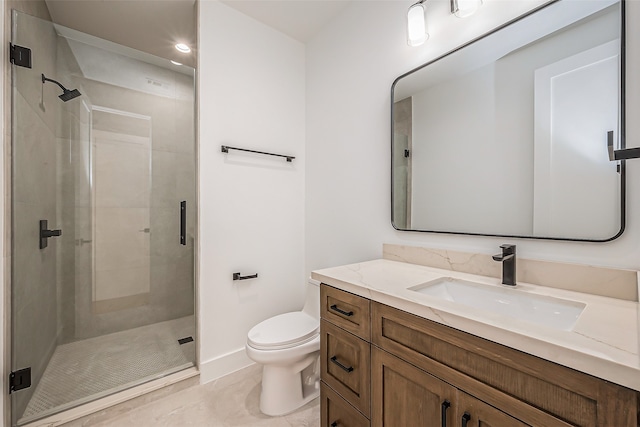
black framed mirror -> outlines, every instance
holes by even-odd
[[[392,117],[392,224],[397,230],[542,239],[599,242],[611,241],[623,233],[625,225],[625,160],[610,160],[607,144],[613,134],[614,148],[623,149],[625,124],[624,103],[625,30],[624,0],[598,0],[583,2],[556,0],[397,78],[391,87]]]

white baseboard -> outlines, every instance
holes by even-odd
[[[255,362],[248,358],[244,347],[239,349],[206,361],[201,361],[199,366],[200,372],[200,382],[203,384],[217,379],[254,364]]]

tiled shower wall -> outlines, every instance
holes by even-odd
[[[75,319],[65,319],[65,330],[74,331],[74,337],[66,336],[65,340],[87,338],[194,314],[193,260],[195,209],[195,170],[193,98],[169,97],[150,94],[86,78],[78,77],[75,82],[93,105],[150,117],[152,138],[151,163],[150,223],[150,292],[136,304],[119,307],[116,300],[112,310],[95,311],[91,285],[84,283],[76,274],[75,287]],[[188,208],[188,237],[186,246],[179,245],[179,202],[186,199]],[[193,78],[173,72],[171,84],[192,90]],[[119,250],[115,246],[110,250]]]

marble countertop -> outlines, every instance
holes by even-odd
[[[587,305],[571,331],[558,330],[483,310],[473,308],[406,289],[443,277],[448,277],[501,287],[500,279],[381,259],[377,260],[313,271],[312,277],[326,284],[472,334],[612,382],[635,390],[640,391],[640,351],[639,346],[640,312],[640,303],[518,282],[516,289],[533,294],[544,295],[581,302]]]

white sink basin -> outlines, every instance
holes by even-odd
[[[518,290],[481,284],[447,277],[443,277],[408,289],[410,290],[457,303],[469,307],[526,321],[560,330],[572,330],[578,318],[584,309],[586,304],[580,302],[532,294]]]

